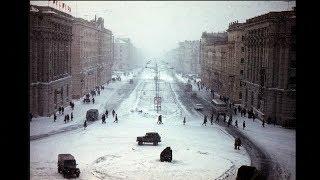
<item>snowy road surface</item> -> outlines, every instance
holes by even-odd
[[[251,164],[249,156],[245,149],[237,150],[233,149],[234,138],[218,125],[201,126],[202,116],[197,112],[190,109],[180,102],[177,96],[179,92],[174,89],[175,83],[174,78],[165,73],[161,74],[160,89],[160,94],[163,98],[161,112],[164,124],[160,125],[156,124],[158,115],[153,107],[154,89],[153,72],[149,69],[145,69],[131,94],[121,102],[116,111],[120,123],[113,123],[113,117],[109,116],[106,124],[101,124],[101,121],[97,121],[88,126],[86,130],[80,128],[39,139],[30,142],[30,179],[63,179],[62,175],[57,172],[57,155],[61,153],[71,153],[76,159],[81,172],[79,179],[233,179],[238,167]],[[136,137],[154,131],[160,134],[162,142],[157,146],[147,145],[137,146]],[[160,152],[169,145],[173,151],[173,163],[159,162]],[[183,126],[182,121],[185,115],[188,122]]]
[[[237,120],[240,128],[236,128],[233,126],[227,128],[225,123],[220,121],[219,125],[222,127],[234,137],[240,137],[243,141],[245,147],[250,156],[252,165],[262,170],[266,176],[267,174],[270,179],[285,179],[296,180],[296,140],[295,142],[296,135],[296,131],[291,129],[286,129],[279,126],[275,126],[266,124],[266,127],[262,127],[261,121],[257,120],[254,121],[245,117],[242,117],[238,114],[233,116],[233,125],[235,120]],[[197,93],[198,98],[189,98],[191,94],[185,93],[181,93],[180,95],[185,104],[190,104],[189,106],[196,103],[201,103],[209,107],[212,105],[209,101],[211,98],[210,91],[206,91],[205,89],[199,91],[193,82],[193,91]],[[180,85],[187,82],[187,78],[184,78],[179,75],[174,76],[179,81],[178,85]],[[242,124],[244,120],[246,123],[246,128],[242,130]],[[208,108],[202,113],[210,114],[210,110]]]

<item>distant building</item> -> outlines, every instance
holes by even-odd
[[[131,42],[129,38],[116,38],[114,41],[114,63],[112,69],[115,70],[129,70],[131,66],[130,67],[131,62],[132,46]]]
[[[242,103],[247,109],[252,109],[263,119],[268,120],[269,118],[284,126],[295,126],[296,122],[296,21],[295,10],[292,11],[272,12],[249,19],[243,24],[244,35],[245,57],[245,65],[242,92],[243,96]]]
[[[187,74],[198,74],[199,72],[200,67],[199,60],[199,41],[197,40],[195,41],[184,41],[179,43],[178,52],[178,57],[176,65],[176,69],[179,73],[180,72]]]
[[[29,53],[30,57],[29,74],[29,93],[30,111],[35,117],[40,116],[49,116],[54,112],[55,112],[58,106],[66,106],[70,100],[71,90],[71,53],[72,31],[72,16],[66,13],[62,12],[50,7],[44,7],[31,5],[29,14],[30,19],[29,24],[30,35],[29,40],[30,46]]]
[[[113,58],[113,45],[112,32],[104,28],[104,22],[102,18],[100,18],[89,21],[79,18],[75,18],[73,23],[73,27],[72,31],[73,35],[73,39],[71,48],[72,52],[72,64],[71,68],[72,76],[72,98],[77,99],[88,93],[96,87],[104,84],[111,79],[111,69]]]

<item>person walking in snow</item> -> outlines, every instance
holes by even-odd
[[[97,90],[98,94],[99,96],[100,94],[100,90]]]
[[[103,114],[102,117],[102,123],[105,123],[106,117],[105,119],[105,114]]]
[[[235,127],[238,127],[238,121],[236,119],[235,123]]]
[[[56,122],[57,117],[56,114],[55,112],[53,118],[54,118],[54,122]]]
[[[204,120],[202,126],[204,124],[206,127],[207,119],[207,115],[204,115]]]
[[[61,106],[59,106],[58,111],[60,115],[61,113]]]
[[[66,124],[67,121],[66,114],[64,117],[64,121]]]
[[[61,109],[63,115],[64,113],[64,107],[62,105]]]
[[[71,121],[73,121],[73,113],[71,111]]]
[[[113,111],[112,109],[112,115],[114,118],[115,113],[114,109]]]
[[[213,114],[211,114],[210,121],[211,125],[213,125]]]
[[[245,129],[246,125],[245,126],[245,121],[243,121],[243,131]]]
[[[262,123],[262,127],[265,127],[265,120],[263,119]]]
[[[183,124],[184,126],[186,122],[186,117],[184,117]]]
[[[86,119],[84,122],[84,129],[86,129],[87,125]]]
[[[94,105],[95,101],[94,97],[93,96],[92,101]]]
[[[108,118],[108,110],[106,110],[105,115],[106,113],[106,118]]]
[[[256,119],[256,114],[254,113],[253,112],[252,117],[254,123],[255,117]]]
[[[227,126],[229,127],[231,125],[232,121],[232,116],[229,117],[231,118],[229,118]]]
[[[234,108],[234,114],[237,115],[237,108]]]
[[[236,150],[240,150],[241,142],[240,138],[236,138],[235,140],[234,147]]]
[[[115,121],[114,122],[118,123],[118,118],[116,113],[115,115]]]

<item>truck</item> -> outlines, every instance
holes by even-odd
[[[213,108],[213,112],[218,115],[219,114],[227,114],[228,112],[228,108],[226,103],[219,99],[213,99],[212,102]]]
[[[143,136],[137,137],[137,140],[136,140],[138,143],[138,145],[143,145],[144,142],[151,143],[153,143],[153,145],[158,145],[159,142],[161,142],[161,138],[159,134],[156,132],[148,132],[148,134],[147,132],[145,136]]]
[[[64,178],[70,177],[73,176],[79,177],[80,172],[79,168],[75,167],[77,166],[75,158],[70,154],[59,154],[58,157],[58,164],[57,162],[58,168],[58,173],[62,173]]]

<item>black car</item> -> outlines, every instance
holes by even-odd
[[[58,173],[62,173],[64,178],[74,176],[79,177],[80,172],[79,168],[75,167],[77,166],[75,158],[70,154],[59,154],[58,157],[58,164],[57,162],[58,168]]]
[[[153,143],[153,145],[158,145],[158,142],[161,142],[161,138],[159,134],[155,132],[148,132],[148,134],[147,132],[145,136],[143,136],[137,137],[137,140],[136,140],[138,143],[138,145],[142,145],[143,143],[144,142]]]
[[[165,161],[170,162],[172,161],[172,151],[170,147],[166,147],[161,153],[160,156],[160,160],[161,162]]]

